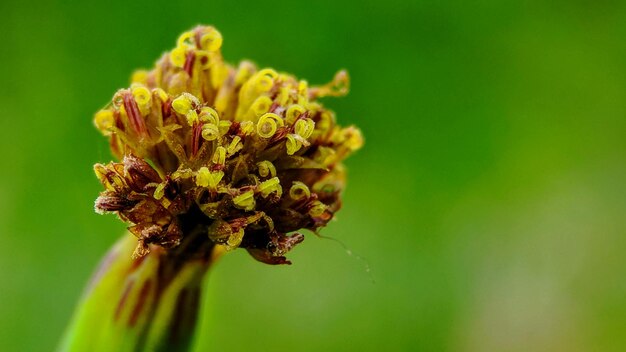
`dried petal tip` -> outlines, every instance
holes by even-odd
[[[123,161],[95,165],[94,170],[105,189],[96,200],[95,208],[99,212],[114,212],[131,225],[129,229],[139,240],[134,256],[144,256],[153,244],[173,250],[179,246],[190,252],[199,252],[213,245],[223,246],[227,250],[243,247],[256,259],[269,264],[289,264],[284,255],[305,238],[300,233],[288,234],[301,229],[316,231],[327,224],[341,205],[340,196],[345,177],[342,161],[364,143],[361,134],[356,127],[342,128],[336,124],[335,115],[315,99],[320,97],[345,95],[349,88],[348,73],[340,70],[327,85],[309,87],[307,82],[269,68],[259,70],[247,61],[235,67],[224,62],[220,51],[223,41],[221,34],[213,27],[200,26],[180,36],[174,49],[158,60],[154,69],[134,73],[130,88],[118,91],[108,106],[96,114],[94,124],[109,139],[113,154]],[[189,239],[199,233],[204,234],[201,241]],[[187,240],[191,245],[179,245]]]

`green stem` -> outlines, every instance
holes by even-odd
[[[210,266],[218,257],[215,250],[208,258],[183,258],[173,257],[160,247],[154,247],[149,254],[141,258],[130,259],[137,242],[133,235],[125,235],[113,247],[105,257],[90,282],[61,344],[59,351],[186,351],[190,349],[194,333],[201,294],[201,283]]]

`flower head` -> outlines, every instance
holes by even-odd
[[[130,88],[117,91],[110,104],[95,115],[95,125],[110,141],[111,151],[122,161],[94,165],[95,172],[105,189],[96,200],[95,207],[98,212],[113,212],[130,224],[129,230],[139,239],[134,256],[142,256],[150,251],[150,244],[173,250],[184,248],[187,253],[202,253],[203,249],[219,245],[228,251],[242,246],[257,260],[271,264],[289,263],[283,255],[304,239],[303,235],[293,232],[302,229],[316,231],[327,224],[341,205],[340,195],[344,184],[343,159],[363,145],[362,135],[356,127],[338,127],[333,112],[324,108],[317,98],[347,94],[349,80],[346,72],[340,71],[328,85],[309,87],[307,82],[269,68],[260,69],[245,60],[235,67],[224,62],[221,54],[222,36],[214,27],[199,26],[179,37],[176,48],[162,56],[152,70],[134,72]]]

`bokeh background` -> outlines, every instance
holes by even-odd
[[[237,351],[553,351],[626,350],[626,298],[626,3],[622,1],[308,1],[184,1],[111,0],[100,3],[53,1],[3,1],[0,5],[0,154],[0,351],[48,351],[54,349],[90,274],[103,253],[123,233],[124,225],[112,216],[96,216],[91,205],[101,188],[91,171],[92,164],[111,160],[106,141],[92,128],[92,115],[126,84],[133,69],[150,66],[163,51],[172,48],[179,33],[199,23],[215,24],[224,36],[224,55],[231,63],[246,58],[323,84],[338,68],[347,68],[353,77],[350,96],[326,101],[343,123],[361,126],[367,146],[347,162],[351,173],[343,210],[323,234],[340,240],[355,254],[351,255],[336,241],[310,237],[290,255],[293,266],[273,267],[254,262],[243,250],[224,257],[208,279],[196,351]]]

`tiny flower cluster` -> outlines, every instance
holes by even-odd
[[[201,231],[209,243],[223,246],[227,250],[243,247],[256,259],[269,264],[289,263],[283,255],[304,238],[300,233],[290,234],[301,229],[316,231],[327,224],[341,205],[340,196],[344,182],[343,159],[363,145],[361,132],[355,127],[342,128],[336,124],[334,112],[324,108],[316,98],[345,95],[348,89],[348,75],[343,71],[338,72],[331,83],[323,86],[309,87],[307,82],[269,68],[257,69],[252,63],[245,61],[234,67],[224,62],[221,54],[222,36],[214,27],[200,26],[179,36],[176,48],[162,57],[151,71],[137,71],[133,76],[130,88],[119,90],[108,106],[95,115],[95,126],[110,139],[112,153],[123,161],[95,165],[95,173],[105,188],[96,201],[95,207],[98,212],[113,212],[131,224],[129,230],[139,239],[135,257],[148,254],[151,244],[171,249],[181,246],[188,233]]]

